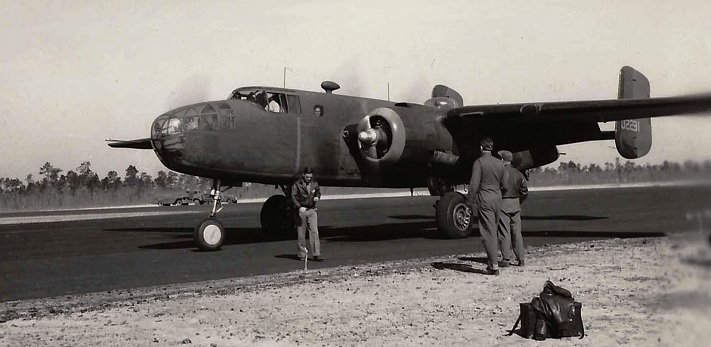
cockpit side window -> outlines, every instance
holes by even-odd
[[[301,114],[301,110],[300,103],[299,99],[297,95],[287,95],[288,105],[290,113]]]
[[[267,93],[267,104],[265,108],[267,111],[275,113],[283,113],[287,112],[286,108],[285,95],[281,93],[273,93],[269,92],[271,93]]]

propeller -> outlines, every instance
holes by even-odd
[[[386,119],[378,115],[373,115],[371,116],[366,116],[358,125],[358,135],[359,147],[366,156],[372,159],[379,159],[387,154],[391,146],[392,130]]]

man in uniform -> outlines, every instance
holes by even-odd
[[[520,203],[527,197],[528,191],[524,175],[518,170],[511,165],[512,159],[512,153],[505,150],[497,152],[503,161],[506,172],[502,194],[503,199],[499,216],[499,226],[498,228],[499,240],[501,244],[502,266],[507,266],[512,263],[514,256],[518,259],[518,266],[524,266],[525,258],[521,228],[521,207]],[[513,243],[513,253],[511,249]]]
[[[305,252],[307,245],[305,238],[305,234],[307,227],[309,232],[310,251],[313,255],[312,261],[322,261],[318,228],[317,210],[315,206],[321,196],[320,190],[317,181],[313,179],[313,170],[309,167],[305,167],[301,176],[293,185],[291,198],[295,208],[297,216],[298,254],[300,260],[304,260],[306,256]]]
[[[503,182],[505,170],[502,161],[492,156],[491,152],[493,148],[493,140],[485,136],[480,142],[482,155],[473,163],[472,173],[467,200],[469,206],[478,205],[478,217],[479,229],[488,259],[487,274],[492,275],[498,275],[498,245],[497,228],[499,217],[499,212],[502,199]]]

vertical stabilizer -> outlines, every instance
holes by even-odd
[[[651,148],[652,141],[651,126],[651,118],[644,118],[642,119],[635,119],[616,121],[615,128],[615,141],[617,150],[620,155],[627,159],[634,159],[639,158],[647,154]],[[650,97],[650,85],[648,79],[641,73],[633,68],[625,65],[620,72],[620,76],[618,94],[618,99],[642,99]]]

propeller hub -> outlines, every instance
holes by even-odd
[[[377,142],[378,138],[377,133],[374,129],[368,129],[358,133],[358,138],[362,145],[365,146],[369,146],[373,145]]]

